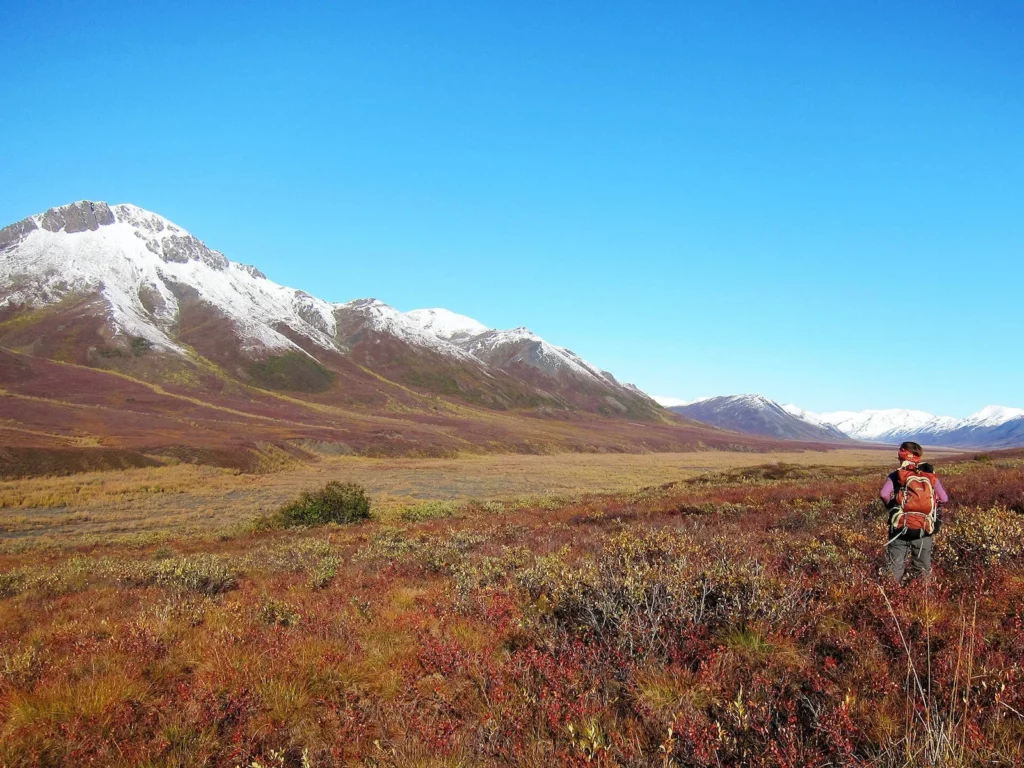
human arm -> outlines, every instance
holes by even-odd
[[[936,502],[940,504],[945,504],[949,503],[949,498],[947,493],[942,485],[941,481],[937,477],[934,489]]]
[[[886,478],[886,481],[879,492],[879,496],[884,504],[888,505],[892,499],[894,490],[894,484],[891,476]]]

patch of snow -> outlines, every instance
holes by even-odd
[[[726,395],[698,398],[681,404],[686,405],[695,405],[712,401],[718,401],[719,407],[725,407],[733,405],[750,407],[760,410],[773,409],[779,407],[777,403],[761,395],[755,394],[741,394],[737,395]]]
[[[780,406],[788,413],[815,426],[835,426],[826,423],[821,419],[819,415],[801,408],[793,404],[784,404]]]

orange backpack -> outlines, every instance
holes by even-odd
[[[901,469],[897,472],[899,485],[896,495],[896,506],[892,509],[891,524],[893,528],[905,531],[917,531],[929,536],[934,532],[936,516],[935,487],[937,480],[936,475],[911,466]]]

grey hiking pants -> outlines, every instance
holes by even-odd
[[[887,546],[886,554],[888,567],[893,578],[898,582],[904,577],[908,554],[911,559],[911,567],[907,575],[913,577],[930,574],[933,543],[933,537],[928,536],[923,538],[911,541],[896,539]]]

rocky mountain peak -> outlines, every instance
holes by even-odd
[[[68,205],[50,209],[41,215],[39,223],[42,228],[51,232],[57,232],[76,233],[88,231],[95,231],[101,226],[109,225],[115,223],[115,217],[109,206],[103,202],[95,202],[82,200]]]

